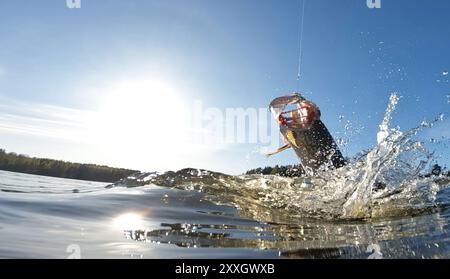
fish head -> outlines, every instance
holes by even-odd
[[[316,121],[320,119],[320,110],[315,104],[308,100],[304,98],[301,94],[297,93],[293,93],[293,94],[286,96],[279,97],[273,100],[270,104],[270,109],[275,119],[278,123],[280,125],[286,126],[293,129],[308,130],[312,125]],[[287,106],[294,105],[294,109],[287,110]]]

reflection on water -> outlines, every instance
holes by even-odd
[[[266,250],[272,249],[278,251],[280,257],[295,258],[370,258],[392,257],[421,258],[446,258],[450,256],[449,245],[448,219],[450,212],[443,212],[430,215],[394,220],[380,220],[374,223],[355,222],[351,223],[342,223],[320,222],[313,220],[304,220],[298,224],[260,224],[254,226],[231,224],[209,225],[211,224],[162,223],[161,228],[152,230],[124,230],[124,237],[131,240],[149,245],[156,244],[169,244],[187,248],[236,248],[243,247],[251,249]]]
[[[142,218],[139,214],[135,213],[127,213],[119,216],[114,219],[114,227],[118,229],[125,230],[137,230],[143,228],[143,222]]]

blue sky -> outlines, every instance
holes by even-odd
[[[299,41],[299,24],[302,1],[268,1],[264,0],[222,1],[82,0],[82,9],[67,9],[65,0],[15,1],[0,0],[0,146],[14,152],[79,162],[88,162],[146,170],[162,170],[195,167],[235,173],[257,166],[296,163],[297,159],[290,150],[268,160],[257,151],[262,144],[229,144],[221,146],[188,145],[178,131],[186,128],[184,120],[192,116],[189,109],[194,100],[201,100],[204,107],[225,108],[265,108],[272,98],[296,91]],[[439,113],[449,114],[450,76],[445,74],[450,68],[450,2],[446,0],[382,0],[382,9],[368,9],[365,0],[306,0],[304,27],[302,73],[299,90],[320,106],[323,120],[336,137],[343,136],[345,121],[352,124],[350,143],[343,150],[349,156],[376,144],[376,132],[391,92],[398,92],[402,97],[392,123],[406,129],[419,125],[423,118],[432,119]],[[450,137],[450,125],[448,119],[422,135],[424,139]],[[441,152],[443,164],[449,164],[448,155]],[[134,87],[140,94],[132,93]]]

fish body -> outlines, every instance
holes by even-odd
[[[307,174],[313,174],[322,167],[335,168],[341,167],[346,163],[337,145],[326,127],[321,120],[316,120],[308,130],[302,130],[290,128],[286,126],[280,126],[280,131],[282,135],[295,152],[300,161],[303,168]]]
[[[321,114],[319,108],[313,103],[307,100],[297,93],[292,94],[294,95],[279,97],[271,102],[270,108],[275,118],[278,122],[280,126],[280,132],[287,145],[294,150],[303,168],[308,175],[312,175],[322,168],[338,168],[344,165],[345,161],[336,143],[328,130],[324,124],[320,119]],[[297,108],[289,111],[284,110],[289,105],[293,105]],[[287,148],[279,148],[280,152]]]

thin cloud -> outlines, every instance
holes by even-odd
[[[89,130],[88,119],[94,113],[87,111],[79,110],[62,107],[39,104],[34,104],[10,100],[5,98],[1,98],[0,111],[0,130],[6,132],[32,135],[70,140],[81,141],[86,140]]]

